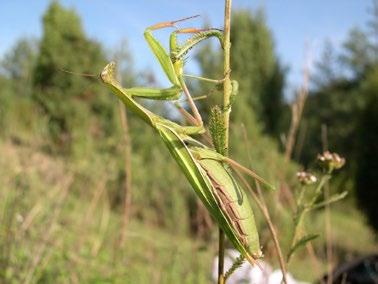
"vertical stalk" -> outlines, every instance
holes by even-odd
[[[287,274],[285,262],[283,256],[278,238],[277,233],[270,216],[267,205],[266,204],[258,183],[257,184],[256,182],[258,195],[253,196],[256,201],[258,200],[257,204],[260,208],[266,220],[273,239],[274,244],[278,258],[282,274],[282,282],[283,284],[287,284],[288,283],[286,274]],[[255,195],[253,191],[251,189],[251,192]]]
[[[330,207],[328,203],[325,206],[325,216],[324,214],[325,222],[326,247],[327,270],[327,284],[329,284],[333,283],[332,264],[333,255],[332,240],[331,217]],[[321,128],[321,132],[323,151],[324,152],[328,150],[328,131],[327,126],[326,124],[322,124]],[[329,184],[328,182],[329,178],[325,181],[324,186],[324,192],[323,192],[325,200],[328,200],[329,196]]]
[[[232,0],[225,0],[224,27],[224,82],[223,111],[224,109],[223,116],[225,131],[224,135],[225,155],[228,156],[229,134],[229,119],[231,110],[230,105],[230,98],[232,90],[231,82],[230,77],[230,46],[231,48],[230,40],[231,12]],[[219,228],[219,241],[218,264],[218,284],[222,284],[225,283],[224,274],[224,246],[225,236],[223,231]]]
[[[225,148],[226,155],[228,154],[229,136],[229,121],[231,109],[230,106],[230,100],[232,89],[230,77],[230,70],[231,72],[230,63],[230,50],[231,46],[230,41],[231,14],[231,0],[225,0],[225,8],[224,31],[224,96],[223,98],[224,116],[223,115],[225,130],[225,144],[226,150]]]
[[[129,132],[127,112],[125,107],[121,101],[119,101],[118,104],[121,126],[124,133],[124,140],[125,154],[124,152],[125,158],[125,183],[124,188],[123,211],[122,222],[118,242],[118,248],[121,248],[123,246],[126,234],[126,230],[129,219],[130,210],[131,204],[132,178],[131,161],[131,141]],[[119,69],[117,75],[117,76],[120,83],[122,84],[122,79],[121,74]]]
[[[218,262],[218,284],[223,284],[225,283],[224,270],[224,246],[225,236],[223,231],[220,227],[219,230],[219,235]]]
[[[288,134],[287,141],[285,147],[285,158],[287,162],[292,158],[292,153],[297,141],[297,133],[302,119],[304,106],[308,95],[308,87],[310,75],[309,70],[309,57],[306,51],[306,59],[304,67],[303,76],[303,84],[297,95],[296,99],[291,106],[292,114],[290,126]],[[306,50],[307,52],[307,47]]]
[[[125,158],[125,181],[124,190],[123,211],[122,224],[121,226],[118,247],[122,247],[124,243],[127,225],[129,220],[130,211],[131,203],[132,180],[131,159],[131,144],[128,126],[128,120],[126,110],[124,106],[120,100],[119,103],[119,108],[121,123],[124,134]]]
[[[326,247],[327,269],[327,284],[332,284],[333,282],[333,275],[332,270],[333,266],[332,261],[333,263],[333,256],[332,235],[332,231],[331,218],[330,205],[326,203],[325,208],[325,221],[326,243]],[[329,190],[330,192],[328,180],[325,184],[324,192],[324,196],[325,200],[328,200],[329,196]]]

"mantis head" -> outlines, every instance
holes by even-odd
[[[118,83],[116,79],[115,80],[116,68],[116,63],[114,62],[110,62],[110,63],[106,65],[102,72],[100,73],[100,77],[103,82],[109,84],[118,85]]]

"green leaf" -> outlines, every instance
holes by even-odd
[[[320,236],[316,234],[311,234],[303,237],[298,241],[294,244],[290,250],[287,258],[290,259],[290,258],[294,252],[305,245],[309,242]]]
[[[327,205],[338,201],[346,197],[347,193],[347,191],[345,191],[339,194],[336,194],[328,198],[327,200],[314,204],[313,207],[309,208],[309,210],[317,209],[323,207]]]

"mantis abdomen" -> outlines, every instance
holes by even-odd
[[[253,211],[246,194],[233,177],[226,165],[219,161],[211,159],[201,159],[199,162],[202,168],[205,172],[212,185],[213,194],[218,204],[232,228],[241,244],[254,259],[258,259],[261,255],[258,233],[256,227]]]
[[[221,161],[214,158],[207,158],[217,153],[205,146],[200,148],[184,143],[183,138],[171,128],[164,125],[158,124],[157,129],[164,142],[187,178],[196,193],[206,207],[233,244],[248,261],[252,264],[262,256],[260,248],[259,239],[252,209],[245,192],[238,184],[225,164]]]

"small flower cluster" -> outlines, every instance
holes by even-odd
[[[319,162],[321,167],[327,171],[329,173],[336,169],[339,169],[344,166],[345,162],[345,158],[341,157],[336,153],[332,153],[328,151],[326,151],[322,154],[318,154],[317,158]]]
[[[297,177],[299,181],[302,185],[309,185],[314,184],[317,180],[316,176],[308,172],[302,171],[301,172],[297,172]]]

